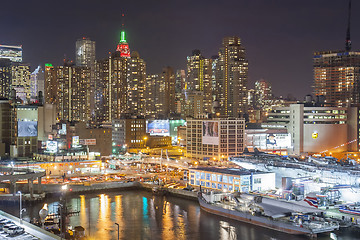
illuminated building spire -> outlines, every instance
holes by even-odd
[[[130,50],[127,42],[125,36],[124,23],[122,23],[122,29],[120,37],[120,40],[116,50],[120,52],[120,56],[123,57],[129,58],[130,56]],[[124,14],[122,14],[122,19],[124,19]]]
[[[345,49],[347,52],[351,51],[351,47],[350,32],[350,27],[351,11],[351,0],[349,0],[348,13],[348,23],[346,37],[346,44]]]

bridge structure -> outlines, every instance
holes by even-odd
[[[46,174],[45,170],[43,170],[31,167],[24,166],[18,165],[10,164],[6,166],[4,165],[0,165],[0,187],[7,188],[9,189],[9,193],[13,195],[11,196],[16,196],[17,192],[21,190],[30,194],[30,199],[34,199],[34,189],[38,193],[42,192],[41,180]],[[28,186],[20,188],[18,181],[25,181]],[[34,182],[37,178],[37,186],[34,187]]]

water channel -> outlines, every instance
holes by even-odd
[[[99,239],[103,240],[112,239],[117,239],[118,229],[115,223],[119,223],[119,235],[120,239],[162,239],[166,240],[175,239],[203,239],[210,240],[214,239],[270,240],[309,239],[306,237],[289,235],[244,223],[228,219],[207,213],[201,210],[197,202],[180,198],[164,196],[153,196],[151,192],[137,191],[133,190],[131,191],[109,192],[105,194],[95,193],[83,195],[72,195],[67,197],[67,202],[74,211],[79,211],[79,214],[70,217],[70,225],[75,226],[82,225],[86,230],[88,236],[90,234],[91,239]],[[340,240],[360,239],[360,230],[352,230],[348,229],[334,234]],[[30,206],[25,206],[27,211],[24,217],[28,221],[34,217],[38,218],[38,212],[42,208],[43,203]],[[5,211],[17,216],[19,209],[17,205],[7,205],[1,204],[0,208]],[[45,201],[49,206],[49,212],[55,211],[58,202],[58,198],[49,198]],[[328,233],[327,235],[319,235],[318,239],[322,240],[331,239]]]

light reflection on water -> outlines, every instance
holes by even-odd
[[[138,191],[123,191],[121,192],[111,192],[104,194],[90,194],[75,196],[67,196],[67,202],[74,211],[79,211],[79,214],[70,217],[70,225],[75,226],[83,226],[86,230],[86,235],[90,234],[91,239],[103,240],[112,239],[117,239],[118,229],[115,223],[119,223],[119,239],[162,239],[166,240],[171,239],[198,239],[213,240],[224,239],[229,240],[233,239],[256,240],[260,239],[271,240],[303,240],[308,238],[284,234],[270,230],[216,216],[205,212],[201,210],[197,202],[178,198],[154,196],[151,193]],[[25,219],[38,217],[38,212],[44,204],[40,203],[33,206],[26,206],[27,210]],[[358,239],[358,233],[354,233],[347,233],[337,237],[339,240]],[[13,215],[18,215],[18,205],[4,208],[4,206],[0,207]],[[56,206],[58,203],[56,199],[48,199],[50,213],[56,210]],[[319,239],[329,239],[329,234],[318,238]]]

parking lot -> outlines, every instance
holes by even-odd
[[[21,240],[36,240],[40,239],[33,236],[28,233],[26,233],[26,232],[20,235],[12,236],[11,236],[8,234],[4,233],[4,231],[0,231],[0,239],[4,239]]]
[[[32,240],[39,239],[26,232],[26,231],[22,233],[16,234],[10,234],[5,232],[3,227],[9,224],[2,224],[3,221],[7,221],[5,222],[11,221],[11,225],[16,226],[25,227],[23,226],[17,222],[15,222],[8,218],[3,216],[1,216],[0,219],[0,239],[8,239],[25,240]]]

